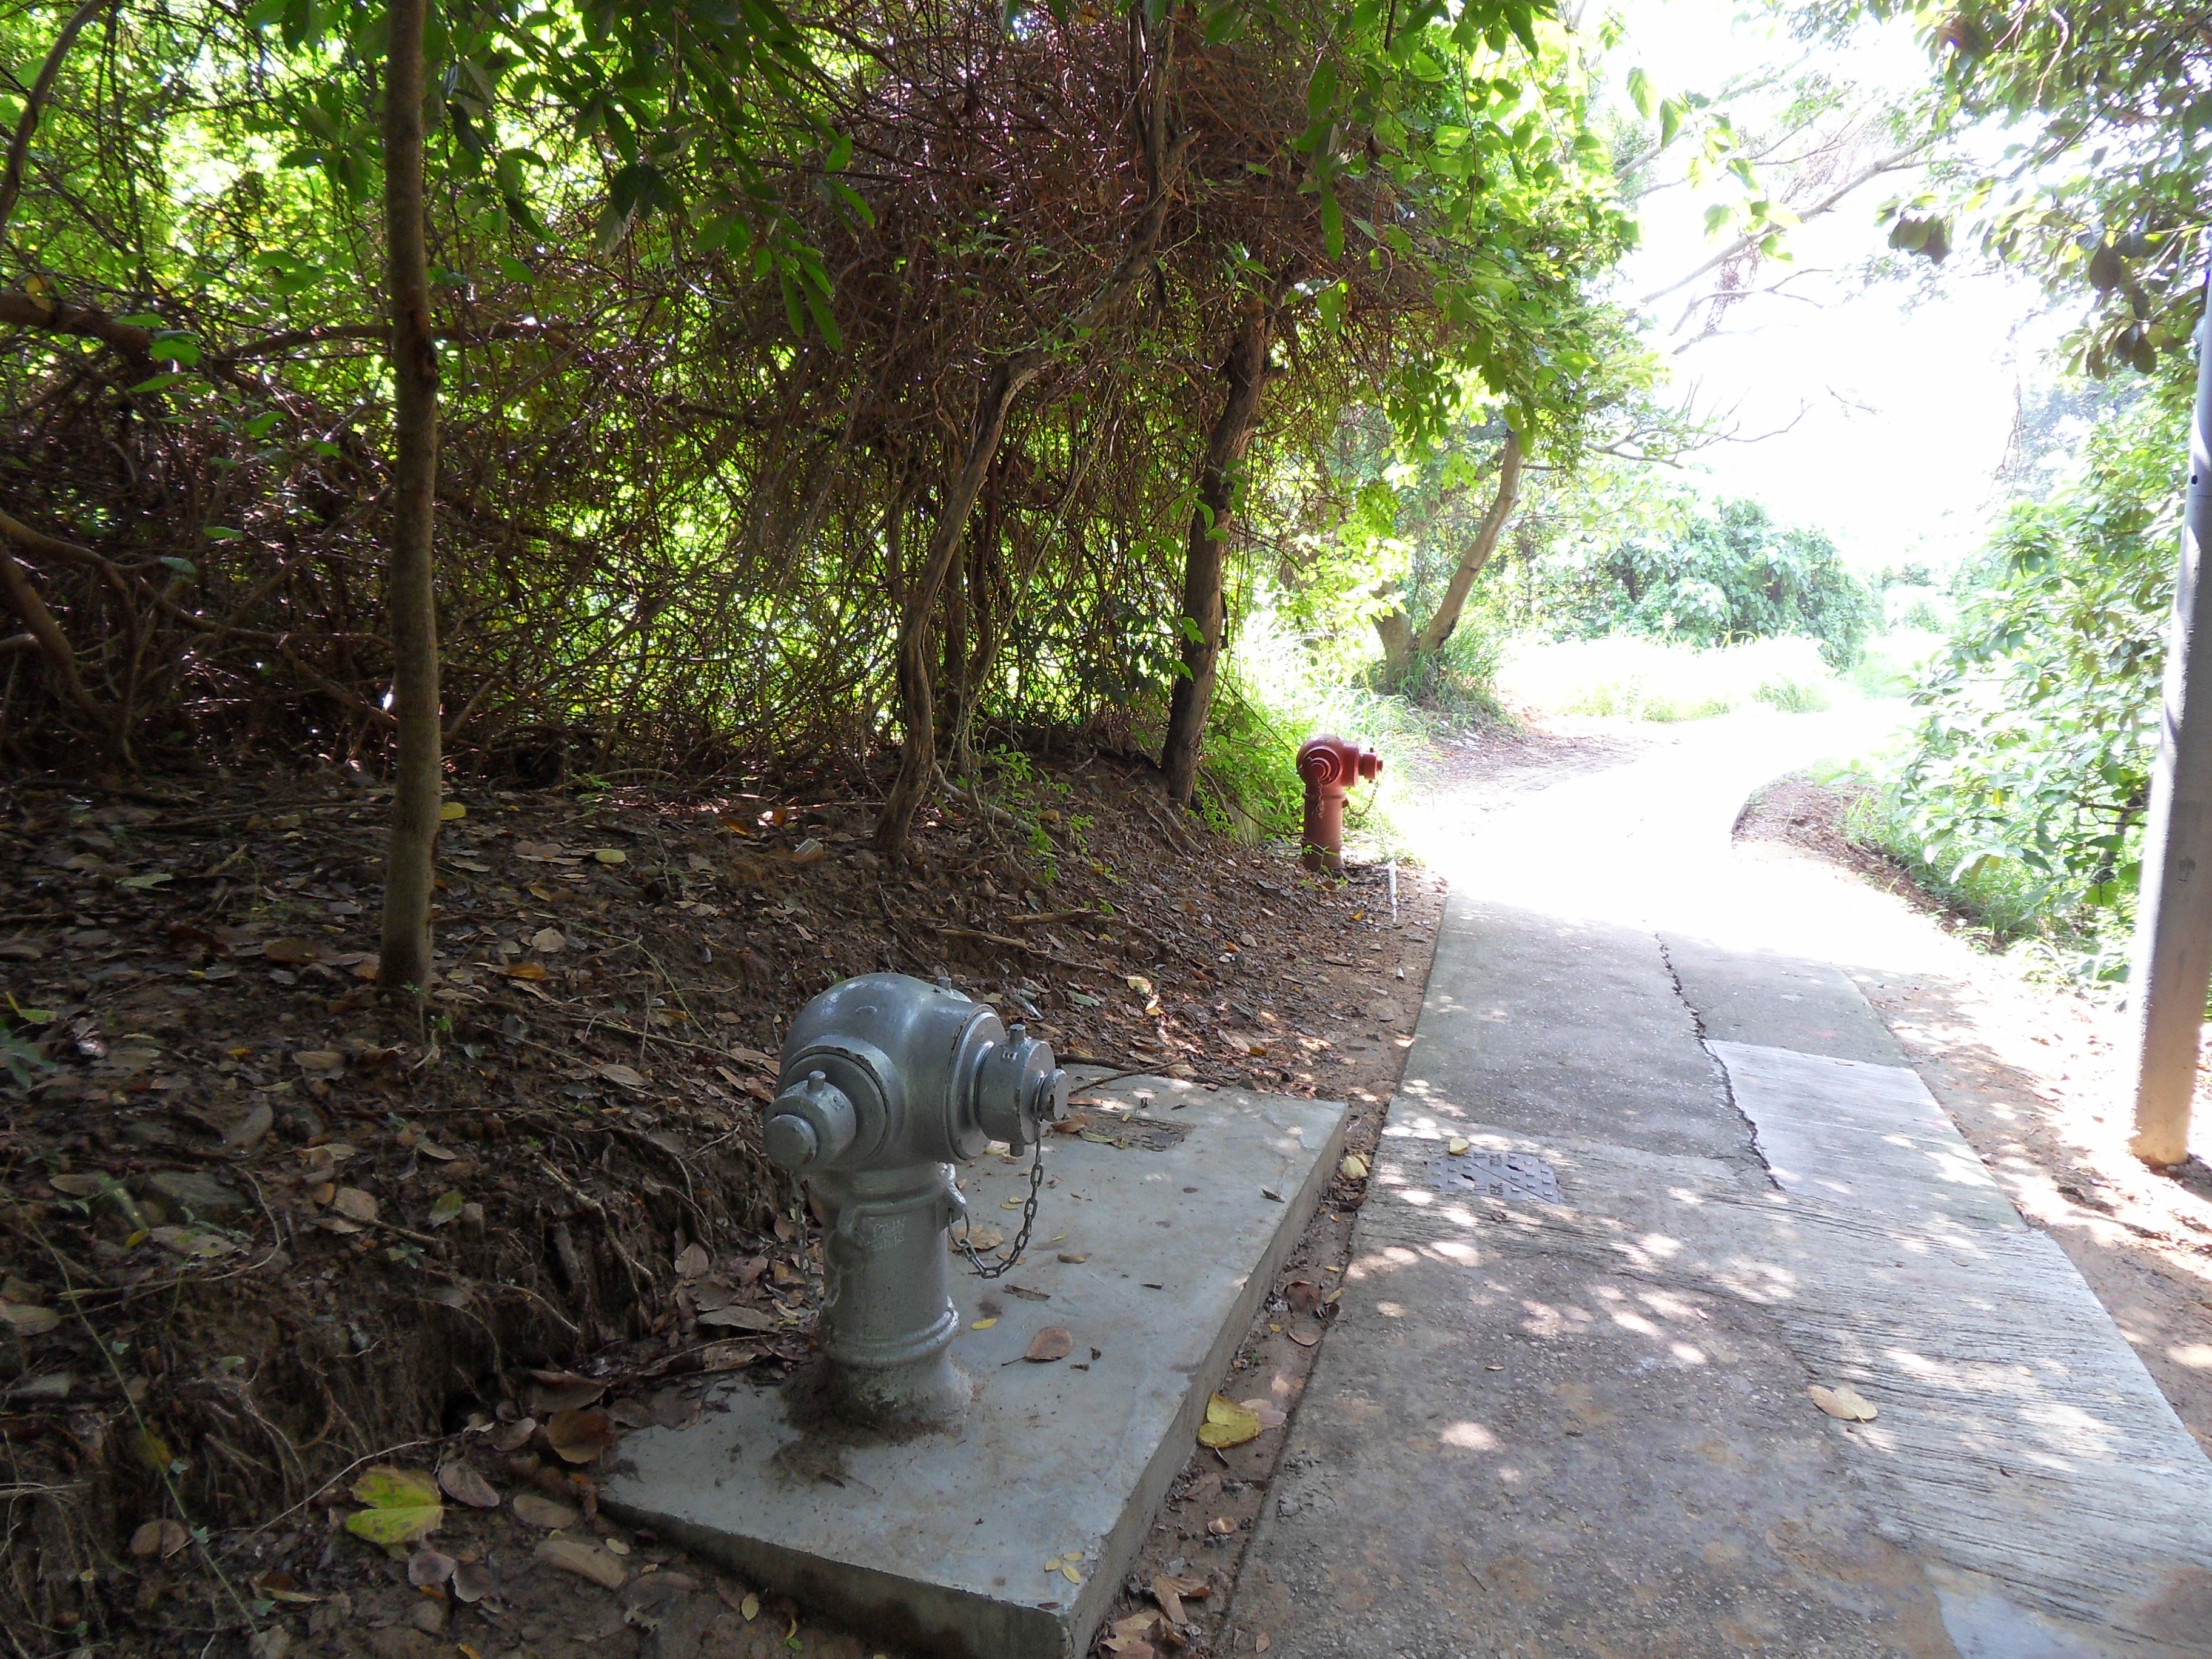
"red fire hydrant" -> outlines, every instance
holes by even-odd
[[[1340,872],[1343,815],[1347,793],[1355,781],[1376,779],[1383,768],[1378,754],[1330,733],[1309,739],[1297,752],[1297,769],[1305,786],[1303,837],[1304,866],[1311,870]]]

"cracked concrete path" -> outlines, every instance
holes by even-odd
[[[1308,1384],[1237,1595],[1238,1644],[1301,1659],[1767,1654],[2085,1659],[2212,1654],[2212,1468],[2057,1246],[2023,1224],[1857,992],[1728,842],[1741,801],[1769,777],[1863,740],[1846,716],[1711,721],[1669,750],[1544,792],[1431,848],[1455,883],[1421,1018],[1358,1225],[1340,1319]],[[1559,1203],[1498,1196],[1493,1158],[1554,1174]],[[1808,1396],[1812,1383],[1850,1384],[1880,1409],[1870,1423],[1830,1419]]]

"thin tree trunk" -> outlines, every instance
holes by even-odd
[[[1510,429],[1499,453],[1498,481],[1493,497],[1468,545],[1463,550],[1445,592],[1428,622],[1416,631],[1402,607],[1376,617],[1376,626],[1384,650],[1384,682],[1394,690],[1402,688],[1420,659],[1437,653],[1456,629],[1472,586],[1493,555],[1517,500],[1525,459],[1519,436]]]
[[[94,700],[83,684],[76,653],[61,627],[33,585],[26,570],[0,540],[0,595],[22,622],[29,637],[36,643],[63,697],[101,732],[117,750],[117,758],[127,766],[131,763],[125,728]]]
[[[1224,552],[1233,520],[1243,459],[1257,428],[1271,334],[1271,306],[1264,296],[1248,297],[1222,370],[1229,392],[1209,436],[1200,478],[1199,501],[1189,526],[1182,614],[1183,674],[1175,681],[1161,763],[1169,798],[1178,805],[1188,806],[1194,790],[1200,744],[1216,681],[1224,620],[1223,593]]]
[[[431,333],[423,196],[424,37],[428,0],[391,0],[384,125],[388,295],[395,392],[394,496],[388,573],[398,761],[387,856],[379,982],[391,993],[421,994],[431,974],[430,913],[441,787],[438,647],[433,570],[434,504],[437,454],[438,367]]]
[[[902,742],[900,769],[878,822],[872,844],[893,862],[904,858],[914,820],[927,794],[936,766],[937,722],[928,654],[929,627],[939,592],[962,546],[968,523],[996,454],[1012,404],[1022,390],[1057,360],[1050,346],[1037,346],[1013,355],[993,369],[982,389],[960,465],[947,485],[925,560],[905,592],[895,654]],[[1071,319],[1061,337],[1067,341],[1091,341],[1148,272],[1169,207],[1174,161],[1166,150],[1165,131],[1174,24],[1162,25],[1161,43],[1154,62],[1145,137],[1153,185],[1152,196],[1130,235],[1123,258],[1081,312]]]
[[[1000,501],[1002,470],[986,489],[979,532],[969,540],[960,578],[949,582],[941,662],[948,695],[943,757],[954,775],[963,775],[974,771],[973,728],[985,676],[995,642],[990,582],[1003,526]]]
[[[32,85],[11,137],[3,165],[0,165],[0,237],[4,235],[22,185],[30,143],[58,71],[78,33],[96,15],[114,3],[114,0],[85,0],[64,24]]]
[[[927,648],[929,624],[939,591],[962,543],[967,522],[1000,441],[1008,411],[1018,393],[1048,364],[1042,353],[1024,353],[994,369],[983,391],[963,462],[946,494],[921,569],[907,586],[896,646],[896,670],[902,732],[900,769],[879,818],[873,843],[880,853],[894,860],[903,858],[913,822],[927,793],[935,764],[936,732],[935,709]]]
[[[1419,635],[1419,648],[1425,656],[1439,651],[1458,624],[1471,586],[1492,556],[1504,526],[1517,502],[1524,459],[1520,436],[1510,429],[1500,451],[1498,476],[1494,495],[1469,545],[1464,550],[1443,598]]]

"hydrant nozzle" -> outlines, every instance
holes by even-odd
[[[945,1423],[959,1416],[969,1390],[946,1353],[959,1327],[947,1285],[949,1224],[965,1210],[950,1165],[975,1158],[994,1140],[1019,1153],[1066,1114],[1068,1083],[1048,1047],[957,991],[901,975],[872,975],[843,981],[811,1000],[794,1021],[784,1045],[779,1088],[763,1122],[763,1150],[778,1168],[805,1180],[826,1224],[824,1297],[816,1334],[826,1363],[828,1404],[843,1416],[891,1430]]]
[[[1384,764],[1377,753],[1333,734],[1316,735],[1297,751],[1297,769],[1304,785],[1303,862],[1310,870],[1341,872],[1342,815],[1349,790],[1353,781],[1378,778]]]

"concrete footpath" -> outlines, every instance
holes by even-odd
[[[2021,1221],[1847,977],[1793,933],[1793,918],[1729,847],[1735,814],[1759,783],[1854,740],[1838,720],[1777,717],[1709,722],[1671,750],[1533,795],[1432,846],[1454,884],[1424,1008],[1358,1226],[1339,1323],[1321,1349],[1237,1593],[1238,1646],[1298,1659],[1763,1654],[2057,1659],[2212,1654],[2212,1468],[2061,1251]],[[1814,1384],[1854,1389],[1879,1414],[1855,1422],[1821,1411]]]

